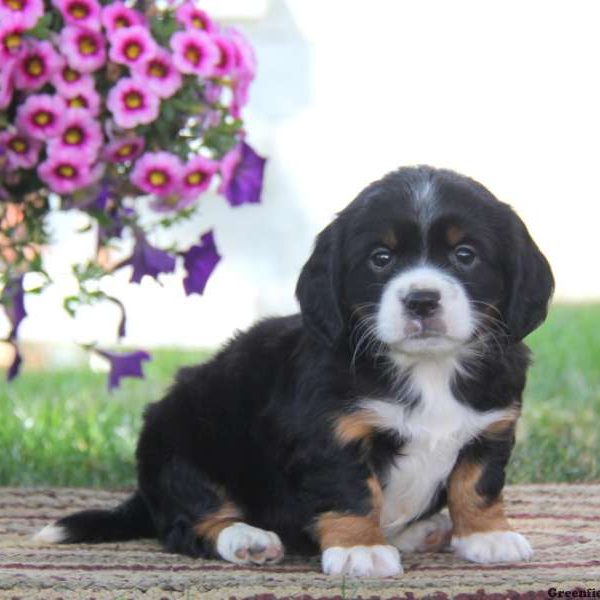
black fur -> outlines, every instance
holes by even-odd
[[[313,253],[301,273],[297,288],[302,314],[266,320],[234,339],[207,364],[182,370],[164,399],[148,407],[137,451],[139,495],[114,512],[86,512],[61,520],[69,533],[68,541],[97,541],[155,534],[170,551],[196,556],[213,556],[213,544],[194,535],[192,527],[229,500],[241,509],[245,523],[277,532],[288,551],[309,552],[317,550],[311,528],[317,515],[330,510],[365,515],[373,508],[366,479],[374,473],[385,487],[386,472],[394,456],[402,450],[402,440],[392,434],[378,433],[367,450],[359,443],[339,444],[332,430],[340,416],[352,411],[360,397],[389,397],[398,391],[385,357],[368,351],[356,352],[357,329],[378,304],[386,282],[397,273],[424,260],[459,278],[482,317],[482,328],[494,332],[494,343],[488,344],[471,368],[472,378],[458,376],[453,387],[459,400],[482,412],[521,401],[529,355],[520,340],[543,321],[554,283],[549,266],[518,217],[480,184],[451,172],[424,167],[398,170],[367,187],[319,236]],[[503,436],[471,442],[461,453],[486,465],[479,492],[489,498],[497,497],[504,483],[504,470],[514,440],[511,429]],[[451,224],[461,228],[478,251],[479,263],[466,273],[451,262],[446,232]],[[374,273],[366,264],[370,254],[390,232],[396,239],[394,270],[383,274]],[[431,513],[446,501],[443,485],[429,507]],[[420,190],[428,188],[429,205],[418,201]],[[130,524],[125,519],[133,505],[133,516]]]

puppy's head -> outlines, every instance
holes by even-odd
[[[501,330],[504,339],[521,340],[544,320],[553,287],[553,279],[549,265],[531,238],[524,224],[508,205],[502,203],[477,182],[452,172],[420,167],[401,169],[370,185],[319,235],[313,253],[300,274],[297,289],[305,326],[325,344],[356,343],[366,336],[393,353],[410,356],[447,354],[459,351],[485,330]]]

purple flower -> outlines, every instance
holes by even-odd
[[[95,352],[109,361],[110,365],[110,370],[108,384],[108,389],[112,390],[119,387],[121,378],[130,377],[143,378],[142,361],[150,360],[151,356],[146,351],[138,351],[127,353],[116,353],[95,348]]]
[[[184,264],[187,274],[183,281],[184,288],[187,296],[193,293],[202,294],[207,282],[216,266],[222,257],[218,254],[214,240],[213,232],[212,230],[202,235],[200,239],[201,244],[192,246],[185,252],[182,255],[184,259]]]
[[[106,58],[105,38],[102,34],[95,30],[72,25],[68,25],[61,31],[60,38],[60,47],[69,64],[73,69],[83,73],[89,73],[96,70],[105,64]]]
[[[230,205],[237,206],[246,203],[259,203],[263,184],[264,167],[266,159],[260,156],[245,142],[241,142],[223,157],[220,168],[222,181],[218,191],[225,195]]]
[[[158,46],[148,29],[141,25],[136,25],[126,28],[121,28],[111,34],[111,45],[109,53],[109,57],[113,62],[126,65],[131,68],[145,63],[153,58],[156,54],[158,50]]]
[[[132,255],[127,259],[117,265],[117,269],[127,265],[134,267],[130,282],[139,283],[144,275],[148,275],[156,279],[160,273],[169,273],[174,271],[175,267],[175,258],[166,252],[149,244],[147,240],[143,234],[139,232],[136,235],[136,241]]]
[[[9,341],[15,340],[17,335],[20,324],[27,315],[24,303],[23,274],[10,279],[6,284],[0,296],[0,302],[4,307],[5,312],[11,324],[11,330],[8,337]]]

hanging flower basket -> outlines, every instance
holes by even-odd
[[[8,371],[9,380],[17,375],[22,361],[17,344],[18,327],[26,315],[24,294],[41,292],[50,281],[44,269],[42,247],[52,241],[46,218],[52,210],[78,210],[86,213],[98,240],[96,257],[72,268],[79,285],[78,293],[65,299],[64,307],[72,316],[80,305],[106,300],[116,303],[123,314],[117,329],[118,338],[125,336],[126,320],[122,302],[104,293],[97,282],[120,268],[131,267],[131,282],[138,283],[144,278],[174,271],[179,260],[187,272],[182,285],[186,294],[201,293],[220,258],[212,231],[204,232],[191,248],[159,248],[151,242],[151,231],[168,228],[191,217],[203,193],[215,189],[233,206],[260,201],[265,160],[246,143],[241,115],[257,65],[252,46],[237,29],[222,27],[192,2],[177,4],[102,2],[95,0],[0,0],[0,294],[11,327],[4,341],[14,346],[14,360]],[[94,351],[108,359],[112,368],[109,387],[117,386],[121,376],[141,376],[141,361],[150,358],[143,350],[123,355],[91,346]],[[134,240],[131,256],[113,265],[107,250],[117,245],[126,230]],[[27,273],[41,273],[43,284],[28,289]],[[140,219],[141,212],[150,210],[155,219]]]

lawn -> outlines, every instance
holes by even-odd
[[[132,484],[134,480],[133,454],[143,406],[148,402],[159,398],[179,366],[200,361],[208,355],[202,351],[158,350],[153,353],[155,359],[146,365],[147,378],[143,380],[126,380],[117,392],[108,394],[104,375],[92,372],[86,367],[56,371],[27,371],[14,383],[0,387],[0,485],[58,485],[115,487]],[[599,481],[600,474],[600,305],[558,305],[553,308],[547,323],[527,340],[535,353],[535,362],[530,374],[516,448],[509,471],[511,482],[572,481]]]

